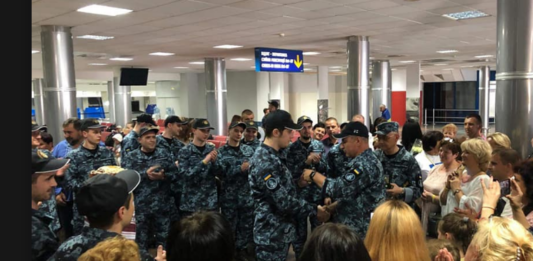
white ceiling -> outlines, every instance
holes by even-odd
[[[203,65],[189,65],[193,61],[201,61],[205,57],[226,57],[226,67],[230,70],[252,70],[253,61],[241,62],[228,60],[237,57],[254,58],[254,47],[269,47],[321,52],[316,56],[305,56],[305,62],[311,64],[306,67],[321,65],[341,66],[346,64],[346,38],[351,35],[368,35],[370,40],[371,57],[375,59],[390,59],[393,67],[404,66],[398,61],[407,60],[421,61],[423,70],[437,70],[443,68],[458,68],[470,66],[495,65],[495,57],[483,62],[474,55],[496,55],[496,0],[421,0],[417,1],[389,0],[193,0],[32,0],[32,50],[41,50],[40,25],[56,25],[71,26],[74,37],[87,34],[113,36],[115,39],[102,41],[74,39],[75,61],[76,70],[109,70],[121,66],[138,66],[149,67],[152,71],[169,73],[203,69]],[[129,14],[113,17],[82,13],[75,10],[91,4],[100,4],[134,10]],[[455,21],[442,17],[443,14],[477,9],[492,16],[482,18]],[[32,54],[32,69],[38,70],[42,68],[41,53]],[[229,50],[213,49],[214,46],[223,44],[241,45],[245,48]],[[133,62],[110,61],[109,57],[126,56],[134,57]],[[171,52],[177,55],[167,57],[149,56],[153,52]],[[440,54],[435,51],[453,49],[460,51],[453,54]],[[107,66],[90,66],[89,63],[107,63]],[[178,66],[184,66],[192,69],[173,69]],[[426,61],[442,58],[446,61]],[[447,64],[440,67],[433,64]]]

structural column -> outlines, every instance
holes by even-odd
[[[46,25],[41,27],[41,35],[42,55],[44,82],[43,94],[44,94],[44,120],[47,122],[39,122],[39,124],[46,124],[48,127],[48,131],[55,139],[59,140],[63,137],[62,124],[66,119],[77,116],[76,107],[76,96],[75,75],[73,55],[73,48],[71,27]]]
[[[113,79],[115,102],[115,116],[117,125],[126,126],[126,123],[132,120],[131,97],[131,86],[119,86],[120,78],[119,73],[117,77],[116,75]]]
[[[33,80],[34,104],[35,102],[35,117],[38,124],[45,124],[46,122],[44,114],[44,102],[43,83],[43,79],[39,78]]]
[[[497,27],[497,70],[496,79],[497,83],[496,94],[495,121],[496,131],[506,133],[511,140],[513,149],[517,150],[522,157],[526,157],[531,149],[530,140],[533,136],[533,47],[533,4],[533,0],[512,1],[504,0],[498,0]]]
[[[420,123],[422,122],[420,118],[420,111],[421,93],[420,66],[420,62],[416,62],[410,64],[406,66],[406,120],[415,119]],[[396,112],[391,112],[392,113],[398,113]]]
[[[318,66],[318,90],[317,111],[318,113],[316,122],[325,122],[328,117],[329,113],[329,78],[328,80],[329,74],[329,68],[326,66]]]
[[[206,89],[207,117],[211,124],[211,126],[215,128],[214,134],[219,135],[227,135],[228,131],[227,110],[227,96],[226,77],[225,58],[205,58],[205,65]]]
[[[110,122],[114,123],[116,122],[115,109],[115,87],[113,81],[108,81],[107,85],[108,89],[107,87],[108,93],[107,91],[108,96],[108,100],[109,104],[108,109],[108,117]],[[125,125],[121,125],[124,127],[125,127]]]
[[[380,106],[383,104],[384,105],[391,110],[391,88],[392,82],[391,80],[392,74],[389,60],[374,60],[372,67],[373,67],[372,74],[372,98],[373,102],[372,106],[371,123],[377,118],[381,116]]]
[[[370,128],[369,109],[369,42],[367,36],[352,36],[348,38],[347,48],[348,64],[347,75],[348,97],[348,120],[351,120],[352,116],[359,113],[365,117],[365,125]]]
[[[479,106],[480,114],[482,121],[482,130],[485,137],[488,135],[489,129],[489,111],[490,103],[489,105],[490,85],[490,70],[489,66],[482,66],[479,72],[479,83],[480,81],[479,90]]]

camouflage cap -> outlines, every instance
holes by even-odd
[[[399,124],[396,122],[383,122],[377,126],[376,134],[379,135],[386,135],[390,133],[391,132],[398,132],[399,128]]]

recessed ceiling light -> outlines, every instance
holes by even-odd
[[[103,66],[108,64],[102,63],[89,63],[89,65],[96,66]]]
[[[445,54],[448,53],[456,53],[459,51],[455,50],[440,50],[442,51],[437,51],[437,53]]]
[[[32,50],[32,54],[39,53],[41,51],[36,50]]]
[[[94,14],[111,16],[115,16],[124,14],[132,12],[132,10],[119,8],[112,7],[101,5],[91,5],[84,7],[77,10],[79,12],[89,13]]]
[[[328,68],[332,69],[338,69],[343,67],[340,66],[332,66]]]
[[[310,65],[310,63],[303,63],[303,65]]]
[[[464,12],[460,12],[447,14],[441,15],[444,17],[454,20],[460,20],[477,18],[481,17],[485,17],[489,16],[488,14],[478,11],[466,11]]]
[[[308,68],[304,68],[304,71],[312,71],[313,69]]]
[[[475,58],[490,58],[494,56],[492,55],[482,55],[478,56],[475,56]]]
[[[90,35],[81,35],[83,36],[78,36],[75,38],[82,39],[99,40],[105,40],[114,39],[114,36],[106,36]]]
[[[449,64],[434,64],[434,66],[444,66]]]
[[[392,68],[391,71],[393,71],[398,70],[396,68]]]
[[[459,66],[462,68],[472,68],[474,66]]]
[[[188,67],[173,67],[176,69],[186,69],[190,67]]]
[[[337,70],[339,69],[335,70],[330,70],[330,72],[340,72],[342,70]]]
[[[202,61],[197,61],[195,62],[190,62],[189,64],[199,65],[203,65],[205,63]]]
[[[417,62],[412,60],[408,60],[406,61],[400,61],[400,63],[412,63]]]
[[[233,58],[229,60],[236,61],[249,61],[253,59],[245,58]]]
[[[133,60],[133,58],[121,57],[114,57],[116,58],[112,58],[109,60],[118,61],[129,61]]]
[[[221,45],[217,46],[212,47],[214,48],[225,49],[230,49],[241,48],[244,46],[234,45]]]
[[[170,56],[175,55],[174,53],[160,52],[153,52],[155,53],[151,53],[148,55],[157,56]]]
[[[444,70],[455,70],[452,68],[447,68],[445,69],[441,69]]]
[[[303,55],[318,55],[321,53],[317,52],[303,52]]]

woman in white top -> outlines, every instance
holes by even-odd
[[[415,156],[415,158],[421,170],[422,178],[422,182],[427,178],[428,174],[432,169],[438,165],[442,164],[439,155],[439,150],[441,142],[444,138],[444,135],[439,131],[427,131],[422,138],[423,151]]]
[[[481,211],[483,195],[483,190],[480,182],[484,182],[488,188],[490,179],[486,173],[491,159],[492,149],[488,142],[481,139],[471,139],[461,143],[462,156],[461,154],[462,162],[466,169],[465,172],[456,171],[449,175],[445,186],[439,195],[441,206],[441,215],[443,216],[454,211],[454,208],[465,209],[470,208],[474,210],[478,213]]]
[[[460,143],[457,142],[443,141],[440,147],[439,152],[441,164],[433,168],[429,173],[427,178],[423,183],[424,190],[420,199],[418,202],[421,209],[421,217],[423,229],[427,232],[428,220],[430,213],[440,213],[439,193],[445,186],[447,181],[447,177],[455,171],[461,166],[460,160],[461,150]]]

